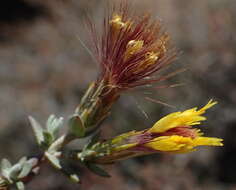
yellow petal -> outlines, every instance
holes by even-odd
[[[212,99],[206,104],[208,105],[206,105],[198,111],[199,113],[200,114],[206,113],[205,112],[206,110],[212,107],[217,104],[217,101],[213,101]]]
[[[210,100],[204,107],[198,110],[196,109],[198,108],[193,108],[182,112],[178,112],[172,113],[164,117],[154,124],[154,126],[148,131],[150,132],[159,133],[164,132],[168,130],[179,126],[183,126],[196,125],[200,124],[200,122],[205,120],[207,119],[203,116],[200,116],[205,113],[205,111],[215,105],[217,102]]]
[[[210,137],[198,137],[193,140],[194,146],[223,146],[223,142],[222,144],[223,139]]]
[[[186,146],[189,146],[190,144],[190,150],[193,146],[192,145],[192,139],[189,137],[185,137],[174,135],[175,136],[171,136],[159,137],[155,139],[151,142],[145,144],[144,146],[151,148],[158,151],[163,151],[167,152],[178,151],[182,149]]]
[[[193,139],[189,137],[184,137],[176,135],[172,135],[174,136],[165,136],[156,138],[151,142],[145,144],[144,146],[151,148],[158,151],[170,152],[177,153],[185,153],[195,151],[195,147],[200,146],[223,146],[222,142],[223,140],[218,138],[204,137],[198,137],[194,139]]]

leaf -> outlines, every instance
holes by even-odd
[[[38,144],[41,145],[44,141],[44,139],[43,130],[41,126],[33,117],[29,116],[29,120],[33,129],[34,133],[35,136]]]
[[[73,135],[77,137],[84,137],[85,133],[85,128],[79,116],[77,115],[75,115],[70,118],[68,123],[69,127],[69,132]]]
[[[25,188],[25,186],[23,182],[20,181],[16,183],[16,186],[18,190],[24,190]]]
[[[43,144],[45,144],[47,148],[51,145],[54,140],[54,138],[51,133],[50,133],[47,131],[43,131],[44,140]]]
[[[58,132],[60,128],[60,126],[61,128],[63,123],[63,119],[62,117],[58,118],[55,117],[55,115],[51,115],[48,119],[47,124],[46,122],[48,132],[50,133],[55,137],[56,137]]]
[[[111,177],[108,172],[107,172],[103,169],[94,164],[90,163],[86,163],[87,168],[94,173],[102,177]]]
[[[78,165],[75,164],[72,160],[68,159],[62,158],[60,161],[62,168],[62,172],[72,181],[76,183],[80,183],[79,174],[80,174],[80,170],[78,166]]]
[[[25,162],[22,167],[22,169],[20,173],[17,177],[19,179],[26,177],[31,171],[33,167],[33,165],[29,162]]]
[[[64,134],[63,136],[62,136],[54,142],[52,143],[48,150],[48,152],[52,152],[50,153],[56,152],[62,148],[65,138]]]
[[[9,175],[10,179],[16,180],[22,168],[22,165],[18,163],[14,165],[14,167],[13,165],[9,171]]]
[[[54,116],[53,114],[49,116],[47,121],[46,124],[47,130],[50,131],[51,126],[54,119],[55,119],[55,114]]]
[[[2,159],[1,164],[1,175],[7,179],[9,181],[11,181],[10,176],[10,170],[12,166],[12,164],[6,159]]]
[[[27,161],[27,162],[31,164],[33,166],[31,167],[35,167],[39,162],[39,159],[35,158],[32,158]]]
[[[22,157],[18,162],[20,164],[24,164],[27,160],[27,158],[26,157]]]
[[[38,159],[36,158],[32,158],[28,160],[25,160],[24,164],[23,162],[22,164],[22,168],[20,174],[18,175],[18,179],[20,179],[26,177],[30,172],[34,172],[32,170],[38,163]],[[22,157],[22,159],[20,161],[24,159]]]
[[[10,161],[8,161],[8,160],[4,158],[3,160],[2,158],[1,165],[1,172],[6,169],[8,169],[12,167],[12,163],[11,165]]]
[[[45,155],[49,161],[53,164],[54,167],[58,169],[62,169],[62,167],[60,163],[60,160],[54,155],[47,152],[45,152]]]

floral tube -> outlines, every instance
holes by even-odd
[[[151,128],[141,131],[133,131],[125,133],[110,140],[103,142],[97,143],[90,148],[90,153],[93,152],[92,156],[87,159],[94,159],[94,162],[102,164],[115,162],[116,161],[126,159],[132,157],[149,154],[156,153],[164,152],[171,153],[186,153],[191,152],[196,150],[196,147],[203,146],[223,146],[223,139],[212,137],[205,137],[202,132],[198,129],[193,127],[194,125],[198,125],[207,118],[202,115],[206,112],[206,110],[218,103],[211,100],[204,107],[200,109],[194,108],[181,112],[175,112],[168,115],[164,117],[155,123]],[[78,155],[80,158],[81,154]]]

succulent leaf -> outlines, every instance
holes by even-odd
[[[38,144],[41,145],[44,141],[44,136],[42,126],[31,116],[29,116],[29,120],[30,122],[35,136]]]

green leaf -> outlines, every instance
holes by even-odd
[[[53,115],[50,115],[46,123],[47,130],[50,131],[50,129],[52,125],[54,118],[55,120],[55,115],[51,114]]]
[[[77,115],[75,115],[70,118],[68,123],[69,127],[69,132],[73,135],[77,137],[84,137],[85,133],[85,128],[79,116]]]
[[[80,183],[79,175],[80,173],[80,167],[78,167],[78,165],[72,160],[65,157],[67,157],[63,152],[64,157],[60,161],[62,168],[62,172],[71,180],[76,183]]]
[[[16,186],[18,190],[24,190],[25,188],[24,183],[20,181],[16,183]]]
[[[64,134],[63,136],[62,136],[54,142],[52,143],[48,150],[48,152],[52,153],[56,152],[62,148],[65,138]]]
[[[22,157],[18,162],[19,164],[23,164],[27,161],[27,157]]]
[[[38,144],[41,145],[44,141],[44,139],[43,130],[41,126],[33,117],[29,116],[29,120],[33,129],[34,134],[36,138]]]
[[[12,182],[11,179],[10,174],[10,170],[12,166],[12,164],[6,159],[2,159],[1,164],[1,175],[5,178],[10,182]]]
[[[14,165],[14,167],[13,165],[9,171],[9,175],[11,179],[16,180],[22,168],[22,165],[18,163]]]
[[[54,138],[51,133],[50,133],[47,131],[43,131],[44,140],[43,144],[45,144],[47,148],[51,145],[54,140]]]
[[[39,162],[39,159],[35,158],[32,158],[27,161],[27,162],[31,164],[33,166],[31,167],[35,167]]]
[[[60,161],[55,155],[48,153],[50,152],[45,152],[45,155],[47,158],[55,168],[60,169],[62,169],[62,167],[60,163]]]
[[[94,173],[102,177],[111,177],[108,172],[107,172],[103,169],[94,164],[90,163],[86,163],[87,168]]]
[[[48,119],[46,124],[48,132],[52,134],[55,138],[57,135],[59,130],[62,126],[63,122],[63,118],[62,117],[58,118],[57,119],[55,115],[50,115],[50,117]]]
[[[3,160],[2,158],[1,165],[1,172],[6,169],[8,169],[12,167],[12,163],[11,165],[10,161],[8,161],[8,160],[4,158]]]
[[[33,165],[29,162],[25,162],[22,167],[22,169],[18,176],[16,177],[19,179],[26,177],[31,171],[33,167]]]

